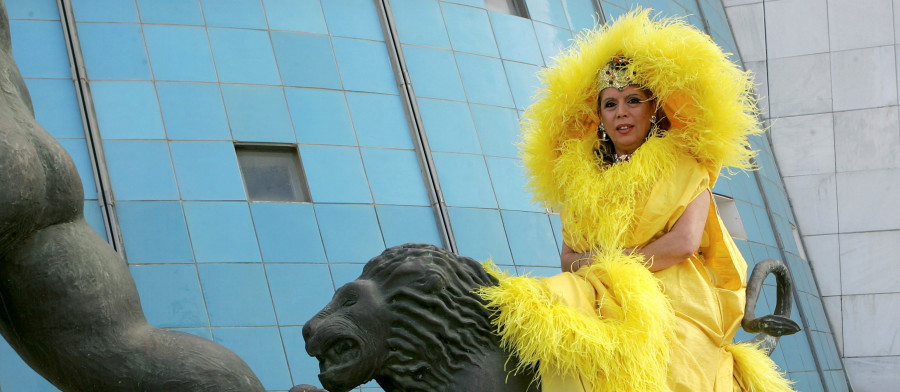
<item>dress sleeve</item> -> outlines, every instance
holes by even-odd
[[[709,187],[709,177],[706,171],[692,157],[684,156],[676,166],[675,173],[660,180],[651,192],[643,206],[636,209],[636,219],[635,228],[626,244],[630,247],[642,247],[671,230],[675,223],[681,216],[688,204]]]

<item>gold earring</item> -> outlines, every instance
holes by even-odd
[[[598,127],[598,133],[603,136],[600,136],[600,141],[604,142],[609,141],[609,139],[604,127],[602,123],[600,123]]]

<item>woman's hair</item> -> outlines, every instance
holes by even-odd
[[[655,95],[649,89],[641,88],[650,98],[647,101],[656,107],[655,115],[657,119],[655,130],[651,123],[651,128],[645,140],[649,140],[652,137],[662,137],[670,126],[670,122],[666,116],[661,104]],[[598,127],[597,134],[599,142],[599,147],[595,152],[602,161],[607,164],[611,164],[616,163],[615,148],[611,139],[608,136],[604,142],[601,133]],[[598,115],[600,111],[600,103],[602,95],[602,89],[598,96],[597,101]]]

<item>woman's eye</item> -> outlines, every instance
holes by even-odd
[[[642,102],[640,99],[636,98],[632,98],[627,102],[630,104],[638,104]]]
[[[611,108],[615,107],[615,102],[609,101],[604,104],[605,109],[606,108]]]

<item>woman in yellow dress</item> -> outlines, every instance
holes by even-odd
[[[500,276],[500,285],[480,291],[495,315],[495,322],[503,344],[521,358],[523,366],[537,366],[543,391],[715,391],[791,391],[789,383],[765,354],[752,345],[731,343],[743,316],[747,266],[718,216],[710,192],[722,168],[750,169],[753,153],[746,138],[760,132],[750,76],[734,65],[709,37],[678,19],[652,19],[647,11],[637,10],[598,30],[580,36],[573,47],[540,74],[545,87],[523,117],[523,158],[536,199],[560,211],[564,236],[560,275],[546,279]]]

